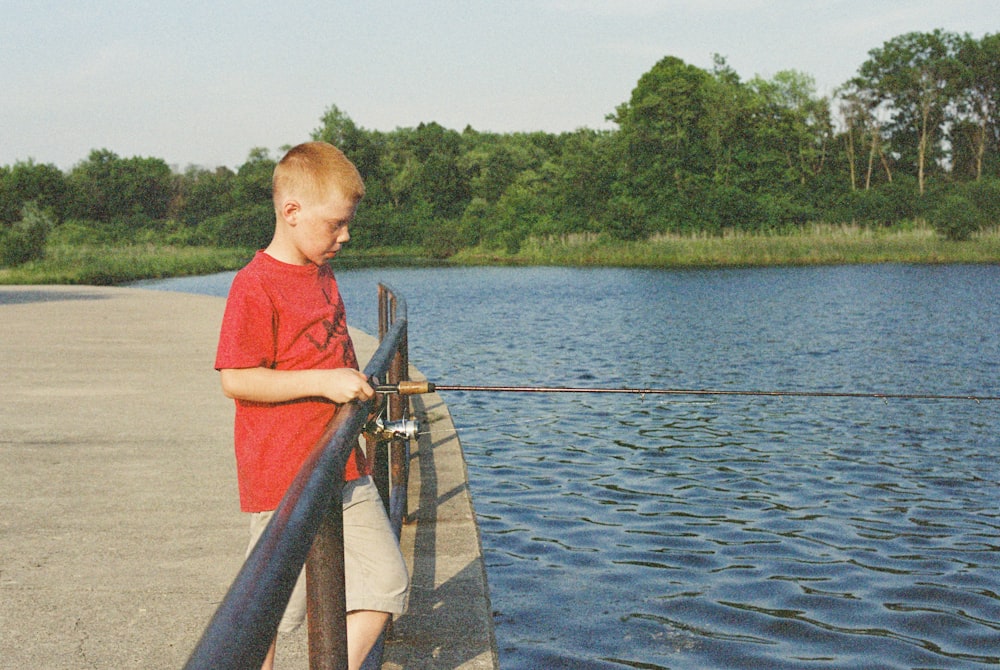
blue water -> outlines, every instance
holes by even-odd
[[[450,393],[446,397],[463,443],[484,546],[502,668],[981,668],[1000,664],[1000,402],[806,398]],[[376,282],[386,281],[408,299],[411,359],[431,380],[443,384],[603,386],[1000,395],[1000,266],[881,266],[699,271],[521,268],[349,270],[337,272],[351,321],[372,333],[376,328]],[[154,287],[225,295],[231,275],[158,283]]]

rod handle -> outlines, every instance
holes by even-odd
[[[435,392],[435,384],[424,381],[403,381],[396,384],[384,384],[376,386],[375,391],[379,393],[406,395],[415,395]]]

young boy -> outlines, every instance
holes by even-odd
[[[220,372],[224,394],[236,401],[235,442],[241,510],[252,513],[250,549],[255,544],[309,452],[313,449],[339,404],[372,398],[375,392],[359,369],[348,331],[343,303],[329,262],[350,238],[348,228],[365,188],[355,166],[336,147],[319,141],[294,146],[276,166],[273,177],[273,200],[276,223],[272,242],[235,276],[226,305],[215,366]],[[360,449],[354,451],[345,468],[344,508],[345,558],[349,668],[359,668],[391,615],[403,612],[408,584],[406,567]],[[305,618],[304,573],[299,579],[279,628],[283,633],[295,630]],[[263,667],[272,668],[275,648],[273,643]]]

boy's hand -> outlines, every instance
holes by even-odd
[[[369,385],[366,377],[362,372],[349,368],[341,368],[326,371],[328,379],[324,383],[324,391],[323,396],[336,403],[342,404],[357,400],[370,400],[375,394],[375,390]]]
[[[227,397],[247,401],[276,403],[306,398],[324,398],[339,404],[360,400],[370,400],[376,393],[362,372],[350,368],[299,370],[274,370],[257,366],[257,368],[226,369],[220,370],[223,390]]]

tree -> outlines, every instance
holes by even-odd
[[[705,82],[705,104],[700,123],[706,139],[706,145],[711,161],[712,183],[724,186],[742,185],[747,179],[744,168],[750,163],[750,159],[756,150],[752,129],[755,122],[754,116],[757,105],[754,92],[742,84],[738,75],[719,54],[715,54],[711,80]]]
[[[472,148],[463,155],[460,162],[460,169],[470,176],[470,195],[474,198],[480,198],[491,203],[497,202],[506,190],[515,180],[519,171],[519,163],[506,141],[496,140],[488,143],[483,142]]]
[[[574,232],[596,231],[607,216],[609,203],[617,174],[615,156],[614,136],[610,132],[581,129],[565,135],[563,149],[560,160],[562,175],[555,187],[558,191],[559,202],[570,230]]]
[[[4,230],[0,230],[0,266],[15,266],[44,257],[46,240],[48,234],[55,224],[55,219],[50,210],[40,208],[36,202],[30,201],[23,206],[21,220]]]
[[[923,195],[926,188],[926,171],[931,160],[940,157],[941,141],[944,137],[944,128],[949,119],[949,107],[955,98],[957,71],[955,55],[958,42],[957,36],[938,29],[930,33],[912,32],[889,40],[882,47],[871,50],[867,61],[860,67],[859,74],[852,83],[855,87],[868,93],[874,101],[886,103],[890,113],[890,128],[894,138],[893,145],[899,150],[909,152],[908,160],[915,166],[919,193]]]
[[[117,200],[120,204],[117,214],[141,216],[156,220],[164,219],[167,214],[172,196],[172,171],[163,159],[157,158],[131,157],[122,161],[116,174],[119,191]]]
[[[344,112],[335,105],[331,105],[321,118],[321,125],[311,133],[312,140],[328,142],[339,148],[356,166],[366,185],[366,205],[381,205],[389,200],[388,182],[383,157],[385,152],[384,139],[380,133],[368,131],[360,127]]]
[[[815,81],[811,76],[792,70],[778,72],[770,82],[757,77],[750,82],[751,89],[761,97],[763,118],[758,126],[765,132],[771,147],[779,156],[784,172],[779,183],[783,187],[788,183],[804,185],[822,171],[827,158],[828,148],[833,131],[828,99],[816,97]]]
[[[239,208],[265,205],[272,210],[272,179],[276,161],[270,157],[270,153],[266,148],[256,147],[249,152],[247,160],[238,168],[233,186],[234,207]]]
[[[987,147],[991,145],[995,151],[1000,141],[1000,33],[993,33],[978,41],[966,35],[961,39],[958,49],[957,58],[960,65],[961,109],[968,118],[972,131],[969,135],[976,181],[982,178]]]
[[[967,241],[978,230],[980,216],[974,205],[963,196],[956,194],[947,195],[928,215],[928,220],[939,234],[952,241]]]
[[[852,191],[857,188],[856,173],[856,162],[861,150],[867,149],[867,158],[865,168],[864,190],[869,190],[873,185],[876,158],[885,172],[886,181],[890,183],[894,180],[888,154],[890,149],[885,140],[883,126],[884,106],[871,90],[864,88],[860,79],[854,78],[838,90],[841,102],[840,109],[845,126],[845,135],[848,146],[846,151],[847,160],[851,161],[850,168]]]
[[[71,215],[75,218],[104,222],[110,221],[112,215],[113,205],[110,201],[114,184],[114,166],[120,159],[117,154],[107,149],[91,150],[87,160],[75,165],[68,176],[73,193]]]
[[[74,217],[102,222],[110,222],[116,219],[140,218],[163,219],[169,208],[173,192],[171,168],[161,159],[136,157],[125,159],[106,149],[92,151],[88,158],[73,168],[68,178],[73,194],[73,201],[70,210]]]
[[[235,206],[234,187],[236,174],[226,167],[219,167],[213,171],[194,167],[190,167],[181,178],[180,200],[177,215],[183,223],[192,226],[231,210]]]
[[[699,186],[712,171],[713,156],[705,129],[700,122],[709,113],[708,92],[712,78],[708,73],[675,57],[666,57],[641,77],[628,102],[619,106],[611,119],[619,125],[622,150],[620,184],[624,191],[613,197],[614,209],[627,215],[629,223],[623,226],[628,236],[639,233],[634,224],[637,211],[649,217],[642,227],[652,231],[685,229],[690,223],[691,202],[698,200]]]
[[[389,190],[395,207],[410,208],[423,204],[428,205],[431,216],[442,218],[458,218],[470,200],[469,177],[459,168],[459,160],[463,151],[463,138],[458,132],[443,128],[439,123],[420,123],[416,128],[397,129],[389,140],[389,155],[386,161],[390,183]]]
[[[50,164],[38,164],[30,160],[18,162],[0,172],[0,224],[11,224],[21,219],[25,203],[34,202],[42,208],[51,208],[53,215],[57,220],[65,216],[69,198],[69,189],[65,175],[56,167]]]

